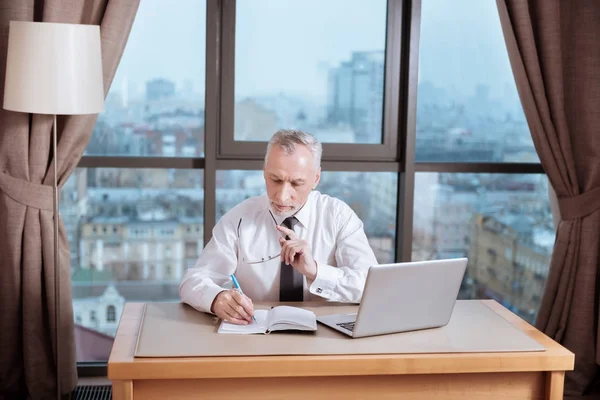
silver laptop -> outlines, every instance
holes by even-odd
[[[440,327],[445,325],[449,322],[466,268],[467,258],[377,265],[369,268],[366,282],[358,313],[346,314],[336,314],[316,317],[319,322],[354,338]]]

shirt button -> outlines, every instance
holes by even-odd
[[[322,293],[322,288],[317,288],[317,293],[320,293],[318,294]]]

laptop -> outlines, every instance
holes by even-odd
[[[357,313],[324,315],[317,317],[317,321],[351,337],[356,338],[440,327],[444,326],[449,322],[467,265],[467,258],[376,265],[369,268],[361,303]]]

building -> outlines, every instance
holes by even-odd
[[[150,81],[146,82],[146,101],[153,101],[167,99],[173,97],[175,94],[175,84],[171,81],[164,79],[157,78]]]
[[[272,135],[278,128],[280,124],[278,116],[274,110],[258,103],[256,99],[244,99],[236,103],[235,107],[234,128],[235,140],[258,141],[268,141]]]
[[[328,119],[330,123],[348,125],[354,130],[356,143],[381,143],[382,133],[383,100],[385,55],[383,51],[371,51],[367,52],[353,52],[351,60],[344,62],[338,67],[329,71]]]
[[[104,282],[98,281],[94,282],[90,280],[80,281],[75,277],[72,288],[73,300],[73,312],[75,323],[75,337],[78,361],[104,361],[108,360],[119,321],[126,302],[179,301],[178,288],[179,282],[118,282],[110,281]],[[101,280],[101,276],[95,276]]]
[[[104,287],[101,295],[95,296],[84,293],[85,287],[80,286],[74,281],[73,288],[73,312],[75,324],[111,337],[114,337],[123,308],[125,304],[125,298],[121,296],[113,284],[109,284]]]
[[[530,322],[533,322],[542,296],[550,262],[551,250],[538,245],[527,239],[527,235],[494,217],[481,214],[474,214],[470,226],[471,231],[468,253],[469,262],[463,287],[463,294],[471,298],[492,298]]]
[[[87,210],[87,176],[84,169],[75,169],[71,177],[62,188],[59,205],[59,212],[67,234],[67,238],[70,250],[71,269],[77,269],[80,264],[78,248],[79,250],[80,234],[79,223],[86,214]]]
[[[203,248],[203,219],[191,217],[173,218],[154,218],[142,219],[123,216],[119,217],[107,217],[100,216],[91,219],[81,225],[80,256],[82,269],[90,269],[98,271],[109,271],[117,282],[122,280],[143,281],[152,280],[165,281],[179,281],[188,267],[192,266]]]
[[[533,219],[532,226],[550,223],[547,200],[538,196],[541,191],[547,191],[547,182],[537,176],[523,176],[476,174],[435,174],[419,174],[415,187],[415,210],[414,229],[415,259],[419,260],[423,259],[466,256],[469,246],[469,239],[472,233],[469,225],[472,215],[481,213],[506,219],[508,224],[524,235],[531,227],[518,223],[528,216]],[[515,217],[516,221],[507,220]]]

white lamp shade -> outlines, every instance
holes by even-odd
[[[104,95],[99,25],[92,25],[10,21],[3,109],[21,112],[44,114],[70,115],[77,114],[92,114],[102,112],[104,103]]]

